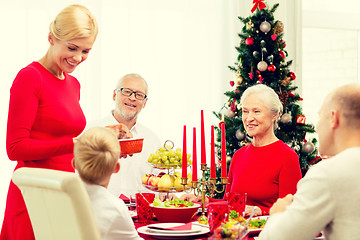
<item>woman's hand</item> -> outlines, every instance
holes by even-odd
[[[250,216],[255,207],[255,206],[246,205],[245,210],[245,217]],[[262,210],[258,207],[257,206],[254,214],[253,217],[260,216],[262,215]]]
[[[202,198],[202,196],[201,195],[189,194],[185,194],[181,196],[180,199],[192,202],[201,202]],[[209,201],[208,197],[205,197],[205,203],[208,203]]]

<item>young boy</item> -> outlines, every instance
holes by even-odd
[[[96,127],[88,130],[80,136],[74,146],[74,153],[73,166],[78,172],[85,185],[85,187],[89,195],[96,221],[98,225],[103,240],[116,239],[141,239],[138,234],[133,223],[128,209],[122,200],[110,193],[107,189],[112,173],[117,173],[120,169],[120,164],[118,161],[120,154],[120,147],[116,136],[111,130],[101,127]]]

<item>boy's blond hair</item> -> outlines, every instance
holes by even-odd
[[[104,127],[96,127],[88,130],[80,136],[78,140],[74,146],[74,164],[81,178],[85,181],[94,184],[100,184],[110,176],[114,171],[120,155],[120,148],[118,140],[115,134],[110,130]]]

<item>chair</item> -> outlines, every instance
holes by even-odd
[[[100,240],[101,238],[99,230],[94,218],[89,197],[83,184],[80,178],[74,173],[46,169],[22,167],[16,170],[13,174],[12,180],[20,189],[24,198],[33,228],[36,240],[62,240],[66,239],[79,240]]]

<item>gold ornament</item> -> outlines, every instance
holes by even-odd
[[[246,30],[253,30],[251,29],[255,26],[254,25],[251,20],[251,18],[246,24]]]
[[[237,109],[240,110],[241,108],[241,104],[239,102],[237,105]]]
[[[241,75],[237,75],[236,78],[236,85],[241,85],[243,81],[243,77]]]
[[[278,35],[284,31],[284,25],[281,21],[277,21],[274,28],[274,34]]]
[[[285,77],[285,79],[281,80],[281,84],[284,86],[288,85],[290,83],[291,79],[291,77]]]

